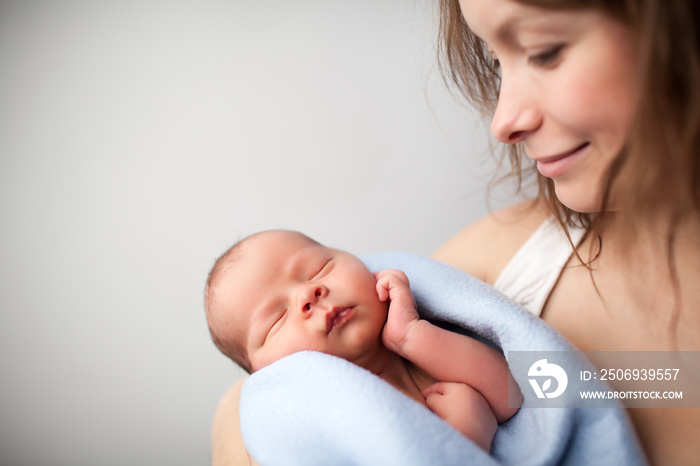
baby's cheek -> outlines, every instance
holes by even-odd
[[[385,324],[388,318],[389,310],[389,302],[387,299],[387,301],[379,303],[377,314],[382,326]]]

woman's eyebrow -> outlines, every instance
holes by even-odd
[[[560,34],[571,30],[572,25],[567,22],[562,23],[560,19],[556,21],[552,14],[540,16],[535,16],[525,14],[518,16],[514,15],[507,18],[498,26],[494,37],[501,43],[509,45],[517,45],[521,35],[537,33],[538,35],[549,34]]]
[[[527,32],[536,32],[540,33],[556,31],[560,31],[562,27],[569,27],[556,23],[550,15],[543,17],[536,17],[526,13],[522,15],[511,15],[505,18],[497,27],[494,35],[494,39],[504,44],[513,45],[518,45],[518,36]]]
[[[495,36],[500,42],[510,43],[514,42],[515,36],[518,29],[520,25],[522,17],[518,16],[510,16],[497,27]]]

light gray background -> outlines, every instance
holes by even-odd
[[[258,230],[279,227],[302,230],[322,242],[360,254],[398,249],[427,255],[457,231],[488,211],[484,187],[489,177],[488,128],[448,94],[434,65],[435,14],[428,0],[162,1],[1,1],[0,6],[0,363],[0,463],[11,465],[188,465],[209,463],[210,421],[219,398],[242,373],[216,351],[209,338],[202,306],[203,283],[214,259],[236,239]]]

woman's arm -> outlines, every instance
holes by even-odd
[[[257,465],[248,454],[241,435],[239,412],[240,394],[245,377],[233,385],[220,401],[214,416],[212,427],[212,466],[252,466]]]

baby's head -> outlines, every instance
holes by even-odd
[[[375,277],[358,258],[348,253],[326,247],[298,232],[274,230],[254,234],[236,244],[218,259],[210,273],[205,292],[205,307],[212,338],[220,350],[249,372],[253,372],[287,355],[304,350],[313,350],[341,357],[362,366],[377,351],[382,350],[381,333],[387,314],[387,304],[378,300]]]

